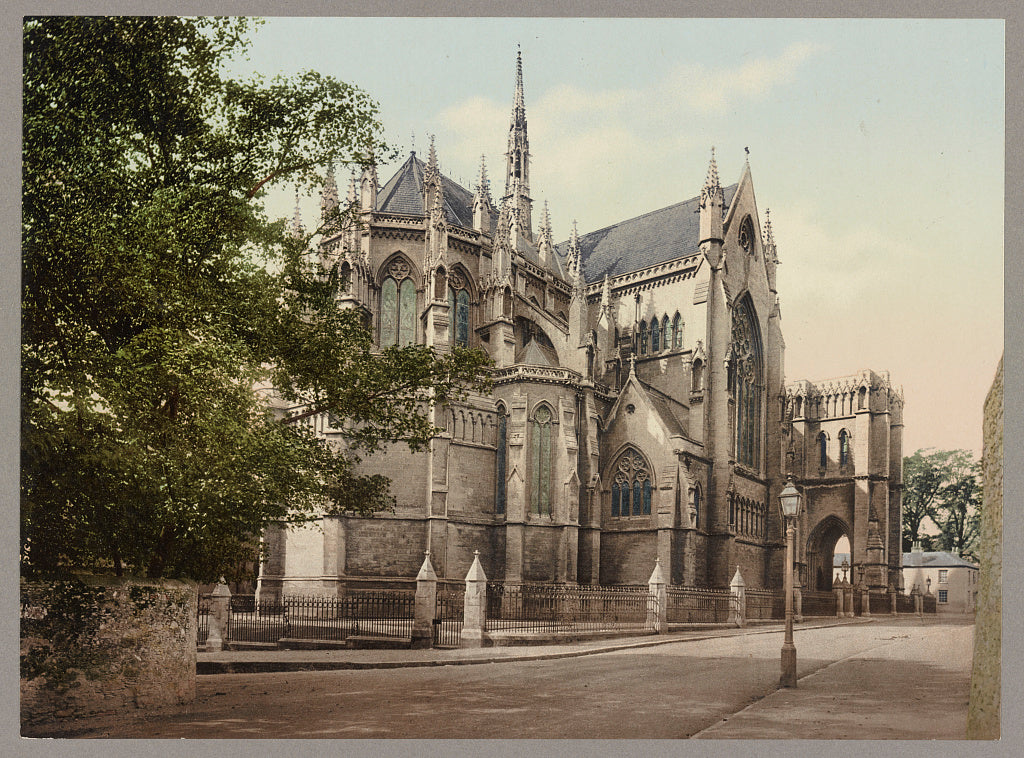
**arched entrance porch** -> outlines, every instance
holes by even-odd
[[[809,535],[806,546],[807,582],[810,590],[823,592],[832,590],[833,580],[833,559],[837,542],[844,536],[849,540],[852,548],[849,526],[840,518],[830,514],[817,524]]]

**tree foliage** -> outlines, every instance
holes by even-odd
[[[973,556],[978,530],[981,504],[980,465],[967,450],[944,451],[924,448],[904,458],[903,469],[903,550],[909,553],[914,542],[920,541],[925,549],[938,549],[965,556]],[[939,532],[936,536],[926,532],[929,527],[937,528]]]
[[[427,410],[476,384],[486,358],[476,351],[457,350],[441,355],[422,345],[375,351],[362,314],[340,309],[334,291],[337,272],[262,211],[261,198],[277,182],[317,188],[324,165],[362,162],[385,153],[376,105],[355,87],[318,74],[240,82],[221,75],[222,61],[244,49],[251,23],[243,19],[53,17],[26,19],[24,27],[22,395],[22,562],[27,572],[99,565],[115,570],[211,579],[252,555],[254,539],[268,522],[308,520],[326,508],[368,514],[391,506],[387,477],[358,474],[359,455],[397,442],[421,449],[435,431]],[[282,423],[258,388],[272,387],[283,400],[332,415],[345,445],[327,445],[301,423]],[[343,207],[332,224],[351,223]]]

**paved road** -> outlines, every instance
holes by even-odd
[[[162,715],[145,721],[85,725],[64,734],[89,737],[222,738],[286,737],[291,738],[668,738],[705,737],[958,738],[964,734],[973,626],[907,620],[797,631],[799,689],[777,692],[781,632],[673,643],[569,659],[423,668],[200,676],[197,701],[188,712]]]

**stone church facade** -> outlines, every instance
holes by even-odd
[[[546,206],[535,231],[522,65],[518,59],[502,196],[494,202],[483,164],[474,193],[442,175],[433,141],[426,162],[413,153],[383,186],[371,165],[349,189],[348,200],[361,210],[361,228],[323,239],[320,252],[342,260],[342,302],[365,313],[380,347],[418,342],[446,351],[453,344],[481,348],[495,361],[493,393],[430,411],[440,432],[425,453],[396,448],[363,463],[367,471],[391,476],[396,510],[366,519],[326,515],[315,528],[269,528],[260,578],[261,594],[342,593],[351,589],[411,585],[428,549],[439,579],[463,580],[477,551],[488,579],[513,583],[643,584],[658,558],[670,584],[726,587],[738,565],[748,587],[781,587],[785,545],[777,497],[789,473],[806,496],[797,539],[802,584],[808,589],[827,588],[835,541],[845,534],[874,586],[899,581],[902,398],[885,373],[866,371],[826,382],[785,382],[779,294],[776,285],[777,252],[769,218],[758,212],[749,164],[734,185],[722,187],[713,152],[700,195],[683,202],[555,243]],[[324,206],[340,202],[331,178],[321,199]],[[327,437],[333,434],[324,417],[304,419]]]

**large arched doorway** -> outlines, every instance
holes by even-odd
[[[808,589],[815,591],[831,591],[833,582],[833,560],[837,542],[845,536],[849,542],[850,530],[842,519],[830,515],[823,519],[811,532],[808,538],[806,549],[807,577]]]

